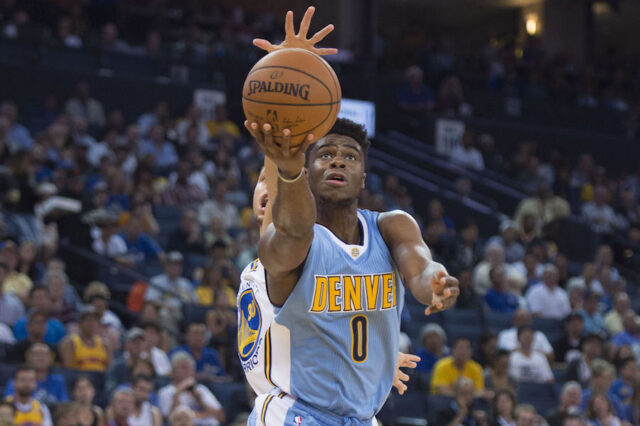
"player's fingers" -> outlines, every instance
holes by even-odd
[[[272,130],[272,126],[268,123],[265,123],[262,128],[264,136],[264,141],[265,145],[269,147],[273,147],[274,145]]]
[[[315,44],[319,42],[326,37],[329,33],[333,31],[334,27],[334,25],[333,24],[329,24],[319,31],[314,34],[309,40],[311,44]]]
[[[245,120],[245,126],[247,129],[258,143],[262,146],[264,141],[261,132],[259,131],[259,127],[258,123],[254,122],[250,122],[247,120]]]
[[[281,149],[282,153],[286,156],[291,156],[291,139],[292,138],[288,137],[287,138],[283,137],[282,140],[281,145]]]
[[[264,39],[254,39],[253,41],[253,45],[268,52],[275,50],[275,46],[273,45],[268,41]]]
[[[459,288],[453,287],[451,288],[446,288],[444,291],[444,296],[448,298],[454,298],[458,296],[460,292]]]
[[[401,370],[398,375],[398,377],[401,381],[405,382],[409,380],[409,376],[403,372]]]
[[[333,55],[338,53],[338,49],[334,48],[316,48],[314,52],[320,56]]]
[[[306,39],[311,20],[312,17],[315,11],[315,7],[311,6],[310,6],[305,13],[301,22],[299,31],[298,36],[303,39]]]
[[[395,383],[394,384],[394,385],[398,391],[399,394],[402,396],[407,389],[407,386],[403,383],[399,381]]]
[[[415,361],[412,361],[407,359],[400,364],[400,367],[407,368],[416,368],[417,364]]]
[[[295,36],[295,32],[293,18],[293,13],[291,10],[287,12],[285,20],[285,32],[286,36]]]

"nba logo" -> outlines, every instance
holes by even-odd
[[[300,426],[302,423],[302,417],[300,416],[296,416],[294,419],[295,424],[296,426]]]

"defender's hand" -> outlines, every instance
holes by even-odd
[[[399,351],[398,358],[394,378],[393,387],[395,387],[400,395],[403,395],[407,388],[404,382],[409,381],[409,376],[399,369],[403,367],[411,368],[415,368],[420,360],[420,357],[410,354],[406,354]]]
[[[450,276],[444,271],[439,271],[432,280],[431,284],[432,296],[432,302],[429,307],[426,308],[425,315],[429,315],[449,308],[453,306],[459,294],[459,286],[458,279]]]
[[[305,141],[300,145],[296,147],[291,147],[291,133],[289,129],[282,130],[282,145],[277,144],[273,138],[271,125],[266,122],[260,130],[258,123],[245,121],[245,126],[256,140],[267,157],[276,164],[281,175],[286,178],[293,179],[301,172],[305,165],[305,152],[314,139],[312,134],[307,135]]]
[[[311,19],[316,9],[312,6],[307,9],[300,25],[300,31],[296,35],[293,20],[293,11],[288,11],[286,15],[285,28],[285,40],[279,45],[272,45],[269,41],[262,39],[254,39],[252,44],[270,53],[277,50],[288,48],[299,48],[307,50],[319,55],[330,55],[338,53],[338,49],[332,48],[316,48],[315,45],[324,39],[335,27],[331,24],[328,25],[314,35],[309,39],[306,39]]]

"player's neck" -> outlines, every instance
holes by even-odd
[[[362,237],[358,223],[357,210],[357,199],[353,202],[347,205],[340,205],[325,203],[321,202],[317,203],[317,223],[322,225],[330,230],[341,240],[347,244],[356,244],[360,245],[362,242]]]

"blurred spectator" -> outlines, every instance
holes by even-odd
[[[468,426],[470,425],[483,424],[478,421],[478,417],[484,418],[485,413],[478,409],[474,403],[474,383],[471,379],[464,377],[460,377],[455,383],[453,395],[454,399],[449,407],[445,408],[437,413],[437,419],[436,424],[441,425],[463,425]]]
[[[50,370],[54,356],[49,347],[43,343],[33,343],[29,349],[26,356],[28,365],[35,370],[37,384],[32,396],[41,403],[51,406],[68,400],[65,380],[62,375],[50,372]],[[15,392],[15,384],[13,379],[7,382],[4,392],[5,397],[13,396]]]
[[[53,419],[53,421],[56,426],[75,426],[82,425],[82,423],[77,421],[78,412],[78,408],[76,404],[72,402],[65,403],[56,404]]]
[[[533,349],[534,330],[529,326],[524,326],[518,327],[518,335],[519,349],[515,350],[511,353],[509,374],[518,382],[542,383],[545,382],[549,383],[554,381],[554,377],[546,357],[542,353],[538,352]]]
[[[229,120],[226,105],[224,104],[217,104],[214,109],[214,119],[206,122],[209,133],[213,139],[225,135],[229,135],[235,137],[241,136],[238,126],[233,121]]]
[[[91,127],[103,128],[106,124],[106,118],[104,109],[101,103],[90,96],[90,88],[87,82],[81,81],[76,84],[75,91],[75,96],[67,101],[65,108],[66,113],[70,115],[73,119],[78,118],[84,118],[87,124]]]
[[[488,368],[491,361],[497,349],[497,335],[490,332],[486,332],[481,335],[478,342],[476,353],[473,358],[478,363],[484,368]]]
[[[125,232],[121,234],[127,246],[127,256],[137,265],[147,262],[158,260],[163,261],[164,255],[162,249],[152,237],[142,231],[144,225],[142,217],[131,215],[125,228]]]
[[[512,313],[518,308],[519,304],[517,297],[513,294],[507,291],[506,286],[506,278],[504,266],[494,266],[490,272],[490,279],[493,287],[486,293],[484,298],[485,302],[491,311],[506,313]]]
[[[612,384],[610,391],[619,398],[624,405],[630,405],[632,402],[635,382],[640,378],[638,374],[638,367],[636,361],[633,357],[627,357],[620,360],[617,365],[618,377]]]
[[[600,233],[610,233],[620,228],[622,228],[623,224],[611,206],[607,202],[608,190],[605,186],[599,185],[594,188],[594,196],[592,201],[583,204],[582,209],[582,214],[591,225],[594,231]]]
[[[603,335],[607,333],[604,318],[599,310],[599,305],[601,294],[593,290],[587,290],[584,295],[584,300],[582,313],[584,324],[584,330],[585,334],[594,333]]]
[[[145,156],[149,155],[154,158],[156,167],[167,170],[173,167],[177,164],[179,159],[176,151],[173,145],[165,139],[165,130],[162,125],[156,124],[150,127],[147,138],[141,143],[139,156]]]
[[[448,75],[441,82],[438,91],[438,97],[436,105],[436,110],[446,116],[460,116],[464,117],[472,115],[472,107],[466,102],[465,102],[462,84],[459,78],[454,75]]]
[[[188,178],[191,172],[191,165],[185,161],[179,161],[177,167],[177,176],[175,182],[169,184],[161,194],[162,204],[168,206],[179,208],[192,208],[197,206],[206,200],[207,196],[199,186],[189,182]]]
[[[169,107],[167,101],[159,101],[154,106],[151,112],[144,113],[138,118],[137,122],[139,133],[144,138],[148,137],[152,127],[158,125],[164,125],[168,121],[169,115]]]
[[[476,170],[484,170],[484,163],[482,155],[474,146],[475,142],[475,136],[471,130],[467,129],[462,138],[462,144],[454,146],[450,153],[451,161],[464,167]]]
[[[525,308],[519,308],[514,312],[513,319],[513,327],[509,329],[503,330],[498,334],[498,347],[508,351],[512,351],[519,348],[518,334],[517,330],[522,326],[531,326],[532,322],[532,317],[530,312]],[[544,334],[539,331],[535,331],[533,339],[533,350],[545,354],[548,359],[553,359],[553,348]]]
[[[6,293],[4,290],[4,284],[11,271],[9,267],[6,263],[0,261],[0,322],[4,323],[12,327],[24,313],[24,307],[21,301],[14,295],[10,293]]]
[[[162,308],[161,315],[163,319],[163,324],[171,330],[177,331],[178,324],[182,317],[182,307],[184,303],[196,303],[196,297],[193,286],[186,278],[182,277],[183,267],[183,256],[178,252],[170,252],[167,256],[167,260],[164,266],[164,273],[151,278],[150,285],[146,292],[145,297],[145,301],[156,301]]]
[[[558,286],[558,277],[559,279],[558,269],[552,265],[545,266],[542,278],[542,284],[534,286],[526,293],[526,299],[532,314],[543,318],[558,319],[562,319],[568,315],[570,311],[570,306],[568,296],[565,290]]]
[[[23,303],[27,302],[29,296],[29,292],[33,286],[33,282],[27,275],[22,273],[17,270],[19,260],[17,247],[14,241],[10,240],[5,240],[4,242],[0,242],[0,262],[4,263],[8,268],[9,272],[7,276],[5,276],[3,284],[3,293],[13,294],[20,299]]]
[[[40,402],[32,396],[37,387],[36,374],[35,370],[31,367],[27,366],[21,366],[16,371],[14,375],[14,382],[15,396],[10,396],[6,399],[14,406],[15,410],[14,424],[17,426],[27,426],[31,424],[36,424],[42,426],[53,426],[51,415],[46,405]]]
[[[503,349],[498,349],[494,354],[491,360],[489,367],[485,369],[484,377],[486,389],[496,391],[503,389],[515,391],[517,383],[509,374],[510,368],[510,352]]]
[[[458,309],[475,309],[483,306],[483,301],[481,297],[477,295],[472,286],[473,274],[472,269],[466,268],[459,271],[458,274],[460,293],[456,301],[455,307]]]
[[[222,407],[216,398],[205,386],[198,384],[195,378],[195,362],[191,356],[185,352],[181,351],[173,354],[171,360],[173,372],[172,383],[160,389],[159,394],[159,407],[164,417],[169,416],[175,409],[181,405],[192,407],[197,414],[199,422],[206,422],[212,426],[216,426],[225,420],[225,413]]]
[[[439,199],[435,198],[429,201],[428,207],[427,211],[428,217],[427,219],[429,223],[438,222],[446,228],[447,232],[452,234],[455,233],[455,226],[453,220],[449,217],[445,216],[444,209],[442,203]]]
[[[60,43],[66,47],[73,48],[81,48],[83,44],[82,39],[77,35],[73,33],[72,20],[67,16],[63,16],[58,19],[56,37],[56,41]]]
[[[219,309],[235,309],[236,298],[234,289],[229,285],[229,281],[236,282],[232,275],[236,267],[226,258],[224,261],[218,262],[209,266],[205,269],[200,283],[195,291],[198,301],[201,305],[208,306],[214,306]]]
[[[460,228],[460,238],[456,246],[454,255],[451,261],[453,268],[451,269],[459,270],[472,267],[480,261],[482,252],[480,244],[478,240],[478,227],[474,220],[467,219]]]
[[[124,388],[114,391],[108,410],[107,420],[109,425],[116,426],[130,426],[129,417],[134,414],[135,406],[135,400],[133,392],[130,388]]]
[[[603,425],[616,426],[621,426],[622,424],[621,420],[614,414],[612,405],[606,394],[602,393],[594,393],[589,400],[586,412],[589,423],[590,426],[599,426]]]
[[[619,347],[625,345],[633,347],[635,345],[640,345],[639,329],[638,322],[640,321],[635,312],[631,308],[623,314],[622,321],[624,330],[614,335],[611,340],[612,344]]]
[[[601,336],[597,334],[587,334],[582,339],[580,347],[581,351],[580,356],[573,359],[567,364],[567,380],[579,382],[583,387],[588,385],[592,374],[591,370],[593,361],[601,357],[603,350],[603,340]]]
[[[570,416],[579,414],[581,411],[580,407],[582,392],[580,384],[574,381],[569,381],[564,384],[560,393],[560,400],[558,408],[551,412],[546,419],[550,426],[565,426],[565,419]]]
[[[193,410],[187,406],[183,405],[179,405],[173,410],[169,416],[169,422],[170,426],[194,426],[196,419],[196,415]]]
[[[186,112],[185,117],[178,120],[174,130],[176,131],[179,144],[184,146],[187,142],[187,132],[192,128],[195,132],[195,141],[200,147],[204,148],[208,146],[210,136],[209,131],[202,117],[202,111],[196,104],[191,104]]]
[[[538,424],[542,424],[537,413],[535,408],[531,405],[527,404],[519,404],[516,408],[515,412],[516,414],[516,426],[537,426]]]
[[[537,195],[528,197],[521,201],[517,208],[514,216],[514,220],[518,225],[520,229],[526,229],[525,222],[525,217],[529,215],[533,216],[537,234],[540,235],[543,226],[556,220],[565,218],[570,215],[570,207],[567,201],[558,196],[554,195],[549,184],[543,183],[538,186]]]
[[[192,322],[188,324],[185,336],[185,344],[175,348],[172,353],[186,352],[194,359],[196,371],[196,379],[201,380],[210,380],[216,376],[220,377],[226,375],[217,350],[205,346],[207,342],[207,330],[204,323],[196,322]]]
[[[1,103],[0,106],[0,117],[5,118],[8,122],[8,128],[6,136],[9,143],[9,151],[14,152],[26,149],[30,149],[33,143],[29,130],[24,126],[18,122],[18,105],[13,101],[8,100]]]
[[[46,322],[46,331],[44,337],[44,342],[55,345],[63,339],[66,333],[64,325],[58,320],[51,317],[49,313],[50,301],[50,297],[48,288],[43,286],[34,286],[29,293],[29,304],[30,312],[34,312],[38,311],[47,313],[48,318]],[[28,333],[27,324],[28,320],[27,316],[22,316],[16,323],[14,327],[14,333],[17,340],[22,340],[28,338]]]
[[[79,315],[78,328],[78,333],[69,335],[62,340],[60,344],[60,352],[63,364],[65,368],[82,371],[97,371],[104,372],[111,363],[113,357],[111,348],[108,345],[98,334],[100,317],[95,308],[91,306],[82,309]]]
[[[76,421],[83,426],[103,425],[105,423],[103,410],[93,403],[96,393],[94,386],[88,376],[78,376],[73,383],[72,381],[71,387],[73,400],[76,405],[77,413]]]
[[[118,29],[114,23],[109,22],[104,24],[102,28],[101,39],[101,49],[108,50],[116,52],[129,53],[130,49],[129,45],[124,41],[119,38]]]
[[[603,394],[612,408],[612,412],[617,416],[624,419],[625,414],[625,410],[623,405],[619,398],[610,390],[615,376],[615,370],[613,366],[604,360],[595,359],[592,363],[591,367],[592,371],[589,387],[583,390],[581,405],[582,409],[586,412],[594,395]]]
[[[149,377],[143,376],[137,376],[133,378],[131,385],[134,397],[134,410],[128,418],[128,426],[162,426],[162,415],[157,407],[153,406],[149,401],[149,398],[154,386],[153,382]]]
[[[197,216],[195,211],[191,209],[184,209],[181,215],[179,228],[177,229],[170,235],[167,246],[169,250],[177,251],[183,253],[193,253],[204,254],[206,251],[203,238],[203,233],[197,220]]]
[[[605,315],[604,320],[606,328],[610,335],[615,335],[624,331],[623,323],[622,319],[624,314],[631,308],[631,302],[629,296],[623,292],[615,294],[614,301],[614,308]]]
[[[431,373],[434,366],[439,359],[443,358],[448,351],[446,344],[447,336],[442,327],[435,323],[431,323],[423,326],[420,331],[420,341],[423,345],[414,353],[421,358],[415,370],[415,371],[423,373]]]
[[[36,343],[43,343],[48,345],[55,361],[59,361],[59,355],[56,347],[44,341],[44,338],[46,330],[46,324],[49,317],[47,311],[31,311],[28,316],[27,325],[27,337],[19,341],[8,350],[5,360],[10,363],[22,363],[26,362],[28,352],[32,345]]]
[[[80,306],[80,300],[74,287],[69,284],[69,280],[65,272],[58,270],[47,270],[42,281],[43,285],[49,289],[50,303],[49,311],[52,317],[58,319],[64,324],[75,321],[77,311]]]
[[[431,379],[431,393],[436,394],[450,396],[455,396],[455,386],[459,379],[463,377],[470,378],[473,382],[476,396],[481,396],[485,394],[484,380],[481,366],[471,359],[471,345],[469,340],[465,338],[457,338],[452,345],[452,355],[441,359],[435,364]]]
[[[475,266],[474,271],[473,283],[474,289],[479,296],[484,296],[491,287],[492,285],[490,275],[490,271],[495,267],[501,266],[503,269],[507,267],[504,260],[504,253],[502,248],[499,244],[487,245],[487,246],[484,252],[484,258]]]
[[[83,299],[85,303],[95,308],[99,318],[99,333],[102,338],[109,343],[111,348],[120,348],[120,334],[123,330],[123,326],[119,318],[115,313],[108,309],[108,304],[112,294],[104,283],[97,281],[92,281],[84,290]]]
[[[493,421],[492,426],[515,426],[515,413],[516,399],[515,395],[512,391],[505,389],[496,390],[492,405]]]
[[[564,319],[565,327],[565,332],[563,337],[558,341],[554,343],[555,358],[558,363],[568,363],[573,359],[580,356],[581,341],[584,331],[584,324],[583,317],[577,312],[572,312]]]
[[[130,374],[133,366],[137,360],[149,355],[145,351],[146,347],[145,340],[145,334],[143,330],[135,326],[126,333],[125,349],[123,353],[118,357],[109,365],[105,375],[105,391],[109,394],[115,390],[118,385],[131,382],[132,377]]]
[[[33,241],[27,240],[23,240],[19,247],[19,265],[17,269],[20,273],[27,275],[32,281],[37,281],[41,278],[43,271],[43,266],[36,258],[38,254],[37,249]]]
[[[118,219],[116,214],[102,209],[92,211],[91,215],[91,219],[95,227],[92,233],[93,240],[92,247],[93,251],[98,254],[106,257],[124,265],[132,266],[131,260],[127,255],[128,248],[124,238],[118,234]]]
[[[478,141],[478,146],[483,157],[483,161],[487,169],[497,172],[502,172],[505,168],[505,160],[500,150],[496,149],[494,136],[485,133],[480,135]]]
[[[512,220],[505,220],[500,223],[500,235],[494,236],[487,241],[487,248],[493,244],[499,244],[503,249],[505,262],[509,264],[523,260],[525,255],[525,250],[522,244],[518,240],[518,232],[517,225]]]
[[[207,200],[203,202],[198,211],[198,219],[201,225],[205,226],[209,226],[215,216],[219,216],[223,218],[225,227],[228,229],[240,226],[238,209],[226,200],[227,190],[227,186],[226,182],[222,181],[217,183],[215,190],[215,198],[211,200]]]
[[[140,328],[144,330],[145,340],[145,351],[149,353],[149,357],[158,376],[168,376],[171,372],[171,365],[167,353],[161,348],[163,332],[162,328],[157,321],[146,320],[140,323]]]
[[[432,90],[423,83],[423,71],[419,67],[414,65],[406,69],[405,74],[405,79],[406,83],[399,87],[397,94],[397,101],[400,108],[403,112],[416,116],[420,116],[431,111],[434,106],[434,95]]]

